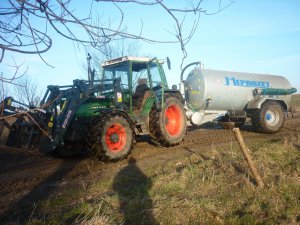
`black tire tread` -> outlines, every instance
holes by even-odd
[[[259,120],[260,115],[259,114],[259,110],[256,109],[252,111],[251,117],[251,121],[252,127],[256,130],[254,131],[261,132],[261,128],[259,124],[260,118]]]
[[[105,114],[99,117],[95,118],[92,124],[90,129],[91,135],[89,138],[90,145],[89,150],[89,152],[91,155],[99,160],[106,161],[116,161],[120,160],[124,158],[129,154],[132,149],[133,143],[134,137],[135,139],[134,132],[134,128],[132,122],[119,112],[114,112],[106,114]],[[128,124],[131,131],[132,135],[131,141],[129,149],[126,153],[115,158],[111,158],[111,157],[102,145],[101,140],[103,136],[105,133],[104,126],[107,122],[108,121],[112,119],[113,118],[121,118],[125,120]]]
[[[256,110],[252,113],[251,120],[252,125],[255,129],[256,131],[264,133],[274,133],[278,131],[282,126],[284,123],[285,119],[283,106],[278,102],[276,101],[268,101],[264,102],[260,109]],[[266,122],[265,119],[265,114],[268,109],[273,107],[274,109],[274,107],[277,108],[278,112],[280,112],[280,116],[279,121],[277,125],[273,127],[269,127]]]
[[[177,140],[171,140],[163,131],[161,125],[161,121],[160,117],[164,110],[158,110],[154,105],[150,113],[149,120],[150,126],[149,124],[150,130],[150,138],[151,136],[153,142],[156,144],[167,147],[177,145],[181,142],[183,137]],[[176,98],[172,96],[166,96],[165,98],[165,102],[167,105],[169,101],[172,101],[179,105],[180,107],[183,111],[184,112],[184,109],[182,103]],[[183,135],[184,136],[186,132],[186,118],[184,113],[183,113],[184,119],[184,128],[182,136]]]

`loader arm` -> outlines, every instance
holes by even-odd
[[[48,109],[48,111],[56,112],[55,118],[53,121],[53,127],[51,131],[52,144],[52,148],[55,149],[59,147],[64,145],[65,135],[76,116],[76,112],[80,106],[92,98],[98,98],[93,93],[100,93],[115,89],[119,84],[119,79],[108,79],[110,80],[105,80],[105,84],[102,79],[91,85],[87,81],[83,80],[74,80],[71,88],[64,90],[59,90],[58,94],[54,103]],[[55,96],[50,94],[50,101]],[[56,110],[59,105],[61,107],[59,111]],[[116,95],[112,97],[116,100]],[[61,86],[64,88],[66,86]]]

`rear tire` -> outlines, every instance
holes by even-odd
[[[113,113],[105,115],[97,119],[94,123],[95,124],[92,130],[92,136],[90,139],[91,146],[90,150],[92,155],[102,160],[109,160],[116,161],[121,159],[125,157],[129,154],[131,150],[133,145],[133,141],[134,137],[132,124],[120,113],[114,112]]]
[[[185,111],[183,105],[180,100],[174,97],[170,96],[171,97],[166,97],[164,105],[162,109],[160,110],[153,108],[150,114],[150,135],[153,141],[163,146],[171,146],[179,144],[183,139],[186,132],[186,120]]]
[[[251,120],[252,125],[257,131],[265,133],[274,133],[276,132],[283,126],[285,118],[284,115],[284,110],[282,106],[279,102],[275,101],[269,101],[267,102],[266,102],[262,105],[260,110],[256,110],[252,113]]]

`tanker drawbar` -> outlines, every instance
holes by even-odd
[[[223,126],[229,127],[227,123],[236,126],[242,126],[248,116],[250,118],[253,126],[257,131],[268,133],[273,133],[279,130],[283,125],[285,117],[285,112],[290,109],[291,95],[297,91],[294,87],[293,89],[286,78],[281,76],[225,71],[203,69],[200,67],[195,67],[188,75],[185,81],[182,80],[180,86],[183,87],[181,92],[185,99],[187,112],[187,117],[191,124],[200,125],[208,121],[217,120]]]

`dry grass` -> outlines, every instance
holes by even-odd
[[[224,145],[215,145],[205,148],[198,146],[187,148],[184,156],[166,162],[159,167],[146,167],[139,166],[134,163],[130,164],[109,179],[97,180],[96,175],[91,174],[93,181],[78,188],[73,192],[69,190],[65,194],[55,196],[39,204],[35,210],[28,224],[157,224],[300,224],[300,137],[299,132],[291,131],[289,136],[276,138],[272,140],[246,141],[259,172],[265,184],[263,189],[258,188],[254,181],[239,149],[235,142]]]
[[[258,189],[253,181],[246,164],[236,146],[232,149],[222,147],[221,149],[215,148],[205,150],[200,153],[196,151],[186,158],[166,163],[163,167],[158,169],[151,177],[152,185],[145,200],[145,195],[135,197],[136,193],[130,198],[126,199],[127,207],[125,211],[120,210],[116,198],[106,197],[107,202],[113,203],[112,211],[119,214],[119,225],[126,220],[126,224],[253,224],[297,224],[300,219],[300,176],[300,163],[299,152],[289,144],[283,146],[280,139],[270,143],[255,143],[251,145],[258,169],[266,185],[265,189]],[[149,216],[145,217],[139,215],[141,211]]]
[[[291,108],[292,112],[297,113],[295,112],[300,112],[300,94],[294,94],[293,96],[292,94]]]

